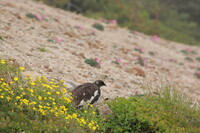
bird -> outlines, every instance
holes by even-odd
[[[71,93],[72,93],[73,101],[77,109],[78,109],[82,108],[86,106],[89,107],[89,105],[92,105],[98,102],[99,98],[100,100],[101,92],[100,87],[105,86],[107,85],[101,80],[96,80],[95,82],[91,83],[85,83],[78,86],[73,89]]]

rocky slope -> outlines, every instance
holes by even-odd
[[[22,66],[26,68],[24,74],[30,74],[35,76],[39,76],[43,75],[49,78],[54,78],[60,80],[65,80],[67,84],[71,82],[78,84],[86,82],[92,82],[98,79],[103,79],[108,86],[102,88],[104,97],[112,98],[117,96],[124,97],[131,95],[143,93],[143,89],[148,90],[156,91],[163,86],[169,86],[193,98],[196,102],[200,102],[200,80],[194,74],[200,66],[200,62],[194,58],[200,57],[200,48],[198,47],[185,45],[173,42],[154,36],[148,36],[138,32],[130,31],[124,28],[120,28],[115,24],[107,24],[99,20],[90,19],[73,13],[50,7],[46,5],[29,0],[0,0],[0,35],[3,39],[0,39],[0,57],[11,60],[16,60]],[[100,68],[92,67],[84,62],[85,59],[96,58],[100,63]],[[91,26],[95,23],[103,24],[105,31],[100,31]]]

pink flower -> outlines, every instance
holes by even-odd
[[[199,76],[200,76],[200,72],[196,72],[196,75]]]
[[[144,52],[144,49],[142,48],[135,48],[134,50],[139,52],[142,53]]]
[[[117,20],[109,20],[109,23],[113,24],[117,24]]]
[[[144,49],[143,48],[139,48],[139,50],[142,54],[144,51]]]
[[[134,31],[134,34],[137,35],[141,35],[141,33],[137,31]]]
[[[96,31],[94,30],[90,32],[91,35],[95,35],[96,33]]]
[[[125,66],[125,67],[129,65],[126,63],[124,63],[123,66]]]
[[[99,20],[105,23],[108,23],[108,20],[104,19],[105,18],[100,18]]]
[[[191,48],[186,48],[185,51],[187,52],[191,52],[192,51]]]
[[[80,30],[84,30],[84,27],[79,25],[77,25],[74,27]]]
[[[97,56],[94,60],[97,62],[99,67],[101,66],[101,63],[99,58]]]
[[[116,61],[116,63],[120,63],[121,61],[122,60],[118,58],[114,61]]]
[[[135,60],[138,61],[139,61],[140,57],[141,56],[137,56]]]
[[[160,39],[160,37],[156,35],[153,35],[152,38],[154,41],[159,41]]]
[[[98,64],[100,61],[101,60],[97,57],[96,56],[95,60]]]
[[[57,38],[54,40],[58,43],[60,43],[64,41],[63,39]]]
[[[38,14],[34,14],[34,17],[39,21],[43,20],[43,17]]]
[[[178,62],[174,59],[168,59],[169,62]]]
[[[143,63],[146,64],[147,63],[147,59],[145,58],[143,58]]]

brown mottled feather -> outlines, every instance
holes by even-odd
[[[94,99],[94,101],[93,99],[91,103],[92,105],[95,101],[95,100],[97,101],[100,95],[101,91],[100,90],[100,86],[99,88],[96,84],[92,83],[86,83],[81,85],[80,85],[75,88],[72,92],[72,94],[74,97],[73,101],[74,101],[77,106],[79,105],[82,100],[86,101],[91,99],[92,96],[94,96],[95,91],[99,90],[98,91],[98,98],[97,95]],[[84,94],[85,92],[85,96]]]

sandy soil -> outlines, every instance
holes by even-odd
[[[148,36],[142,33],[130,31],[124,28],[120,28],[114,24],[106,24],[101,21],[87,18],[73,13],[50,7],[41,3],[34,2],[30,0],[0,0],[0,35],[5,41],[0,40],[0,57],[11,60],[16,60],[22,66],[26,68],[25,74],[30,74],[35,76],[39,76],[43,75],[49,78],[54,78],[60,80],[65,80],[66,85],[72,82],[76,84],[80,84],[86,82],[92,82],[98,79],[104,80],[107,86],[102,88],[103,96],[111,98],[118,96],[123,97],[131,95],[143,93],[143,88],[155,91],[163,86],[169,86],[193,98],[196,102],[200,102],[200,79],[194,76],[200,64],[195,58],[200,56],[200,47],[185,45],[169,41],[158,37]],[[92,67],[85,63],[84,60],[90,58],[98,58],[101,63],[101,68]],[[105,29],[104,31],[95,30],[92,26],[95,22],[103,25]],[[135,63],[138,57],[145,58],[145,67]],[[37,14],[38,20],[27,17],[27,13]],[[187,56],[180,51],[185,49],[190,52]],[[134,50],[136,48],[142,48],[143,52],[141,53]],[[189,61],[185,59],[188,55],[193,61]],[[45,48],[46,52],[41,52],[39,48]],[[113,63],[113,61],[118,61],[119,64]],[[42,20],[40,16],[43,16]]]

